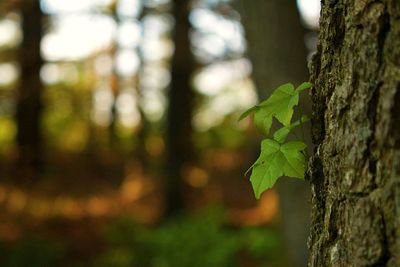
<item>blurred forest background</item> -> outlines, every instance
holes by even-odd
[[[308,185],[303,181],[283,178],[276,188],[265,193],[259,201],[255,201],[250,183],[244,173],[258,155],[260,136],[248,120],[237,122],[240,113],[255,104],[282,83],[291,82],[296,85],[308,80],[307,61],[315,46],[319,11],[318,0],[127,0],[0,0],[0,266],[41,266],[180,267],[212,266],[221,267],[306,266],[308,225]],[[305,99],[303,109],[306,114],[310,108]]]

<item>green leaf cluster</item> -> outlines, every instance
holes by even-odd
[[[272,138],[267,138],[262,141],[260,155],[254,164],[250,167],[251,173],[250,179],[256,198],[260,198],[262,193],[273,186],[279,177],[286,176],[303,179],[305,168],[305,154],[306,144],[301,141],[293,141],[285,142],[288,135],[297,127],[308,121],[307,116],[303,116],[298,120],[292,123],[295,106],[297,106],[299,101],[299,93],[313,86],[311,83],[305,82],[296,88],[290,83],[284,84],[278,87],[266,100],[244,112],[239,119],[240,120],[254,113],[254,123],[267,137],[270,136],[270,132],[274,117],[283,126],[272,134]]]

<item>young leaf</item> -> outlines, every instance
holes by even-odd
[[[273,111],[270,107],[266,106],[263,106],[256,110],[254,117],[254,122],[255,126],[265,134],[268,134],[270,130],[272,123],[272,119]]]
[[[300,92],[307,89],[311,88],[313,85],[314,84],[307,82],[305,82],[303,83],[296,88],[296,91],[299,92]]]
[[[258,109],[260,108],[256,105],[257,106],[254,106],[250,108],[241,114],[238,120],[239,121],[243,120],[245,118],[250,115],[250,114],[254,112]]]
[[[293,113],[293,108],[298,104],[299,98],[299,92],[311,87],[313,84],[306,82],[302,83],[295,91],[293,84],[289,83],[282,85],[275,90],[268,99],[264,101],[259,105],[257,105],[247,110],[240,115],[239,121],[250,115],[251,113],[255,112],[254,121],[256,127],[260,129],[263,133],[268,134],[272,124],[272,117],[274,116],[285,126],[289,126]]]
[[[291,132],[292,128],[289,126],[285,126],[275,132],[273,136],[273,139],[280,143],[283,143],[286,139],[289,133]]]
[[[277,153],[270,157],[270,164],[262,163],[264,164],[256,164],[252,170],[252,174],[250,179],[256,199],[259,199],[262,193],[268,189],[272,188],[278,178],[282,176],[283,172],[282,168],[279,166],[279,162],[282,161],[282,155]]]
[[[281,145],[277,141],[270,139],[266,139],[262,141],[261,148],[261,154],[253,166],[252,173],[250,178],[256,198],[259,199],[262,193],[273,186],[278,178],[284,175],[303,179],[304,175],[305,156],[302,153],[306,146],[303,142],[295,141]]]
[[[283,125],[288,126],[290,123],[293,113],[293,109],[298,103],[299,98],[299,94],[294,88],[293,84],[288,83],[280,86],[273,93],[268,99],[260,104],[260,110],[266,109],[266,113],[270,116],[275,116]],[[269,127],[268,129],[267,133],[269,131]]]
[[[286,161],[283,167],[283,171],[286,176],[298,178],[303,179],[305,170],[305,157],[302,151],[306,148],[306,144],[302,142],[298,141],[293,141],[282,145],[280,150],[283,154],[286,160]]]
[[[280,154],[276,153],[279,151],[280,145],[276,141],[269,139],[264,139],[261,144],[261,153],[259,157],[254,164],[252,169],[252,173],[250,178],[255,196],[258,200],[260,197],[262,192],[272,187],[280,176],[282,176],[283,172],[282,168],[278,164],[283,160]]]

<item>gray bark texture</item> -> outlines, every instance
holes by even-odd
[[[400,20],[400,0],[323,0],[322,5],[318,50],[311,65],[311,79],[315,86],[312,90],[313,108],[313,139],[316,146],[309,167],[308,176],[310,180],[312,193],[312,223],[309,241],[310,255],[309,266],[400,266]]]

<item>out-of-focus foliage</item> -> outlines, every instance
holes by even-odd
[[[56,266],[60,266],[65,256],[66,251],[64,245],[60,243],[52,241],[37,237],[27,237],[12,246],[7,246],[4,244],[0,243],[0,265],[3,267],[33,267]]]
[[[236,228],[225,225],[225,214],[219,209],[211,209],[193,216],[186,216],[173,219],[161,225],[155,226],[144,226],[135,222],[131,217],[121,217],[112,221],[106,227],[100,242],[106,244],[106,249],[97,254],[78,260],[69,257],[74,249],[67,241],[27,235],[23,239],[10,243],[0,242],[0,262],[2,267],[23,267],[72,266],[118,267],[235,267],[251,266],[258,267],[279,267],[286,266],[284,260],[285,259],[280,236],[276,230],[258,227]]]
[[[236,267],[243,266],[242,262],[244,258],[248,257],[257,262],[257,266],[263,266],[260,262],[268,262],[268,266],[279,266],[280,257],[278,251],[281,245],[279,236],[274,232],[259,228],[233,229],[223,225],[223,217],[221,213],[215,211],[203,213],[194,217],[183,217],[154,229],[146,228],[136,225],[133,221],[127,218],[122,218],[114,222],[107,231],[106,236],[111,248],[97,260],[96,266],[135,267],[184,267],[188,266],[195,267]]]
[[[0,153],[3,153],[12,146],[14,137],[16,132],[16,128],[15,124],[10,117],[4,117],[0,118]]]

